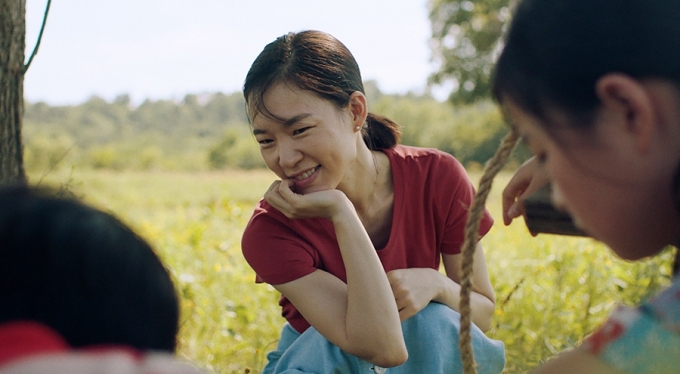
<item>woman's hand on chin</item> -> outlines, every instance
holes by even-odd
[[[332,219],[343,212],[347,208],[353,208],[351,203],[344,193],[336,189],[308,193],[303,195],[295,192],[291,189],[293,182],[289,180],[277,180],[271,184],[264,196],[265,201],[291,219],[311,218],[320,217]]]

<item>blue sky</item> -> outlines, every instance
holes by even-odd
[[[53,105],[77,104],[96,94],[108,100],[127,92],[135,103],[148,99],[181,99],[185,94],[221,91],[227,93],[239,91],[250,64],[265,45],[286,32],[313,28],[331,33],[348,46],[360,65],[364,79],[376,79],[383,92],[398,93],[422,90],[434,67],[430,60],[429,38],[430,26],[427,14],[427,0],[124,0],[53,0],[40,48],[25,78],[24,97],[31,102],[44,101]],[[46,4],[46,0],[27,0],[27,58],[35,43]]]

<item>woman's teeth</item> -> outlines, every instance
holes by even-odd
[[[313,174],[316,170],[319,167],[314,167],[316,168],[311,169],[308,171],[302,174],[295,178],[298,180],[301,180],[307,178]]]

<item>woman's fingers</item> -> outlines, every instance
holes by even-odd
[[[290,180],[279,180],[272,183],[265,194],[264,199],[271,205],[289,218],[293,219],[322,217],[331,219],[334,214],[339,214],[347,204],[352,205],[342,191],[334,189],[312,192],[304,195],[296,192],[292,189],[294,182]]]
[[[291,194],[292,192],[288,186],[287,188],[288,183],[285,181],[277,180],[271,184],[265,194],[264,198],[269,204],[289,217],[292,218],[290,215],[292,211],[292,206],[289,201],[291,197],[289,193],[286,192],[286,188]]]
[[[280,181],[279,185],[278,186],[278,191],[284,200],[291,202],[294,201],[299,198],[300,195],[299,195],[292,191],[291,187],[293,183],[292,181],[286,180],[284,181]]]
[[[424,308],[433,298],[432,290],[436,289],[435,284],[438,276],[433,279],[431,276],[433,269],[425,268],[412,268],[408,269],[400,269],[389,271],[387,275],[399,312],[400,317],[402,321],[414,315]]]

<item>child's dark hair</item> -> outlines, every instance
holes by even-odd
[[[343,43],[327,33],[311,30],[297,33],[289,33],[278,38],[273,42],[267,45],[254,61],[248,73],[244,84],[243,93],[250,113],[259,113],[276,118],[267,109],[263,103],[263,97],[269,88],[278,83],[288,83],[300,89],[311,92],[341,108],[345,108],[349,103],[350,94],[357,91],[365,93],[359,67],[353,56]],[[386,149],[394,147],[400,140],[401,133],[398,124],[382,116],[369,113],[363,132],[364,141],[370,149]]]
[[[512,20],[503,50],[496,64],[493,80],[493,96],[502,105],[507,99],[539,119],[549,133],[553,127],[566,124],[551,117],[551,108],[557,109],[569,119],[569,126],[588,130],[592,126],[595,113],[600,105],[595,89],[598,79],[609,73],[621,73],[636,79],[662,79],[670,82],[680,89],[680,2],[676,0],[524,0],[519,3]],[[680,159],[673,184],[676,210],[680,211]]]
[[[147,242],[113,216],[85,205],[75,200],[55,196],[52,191],[21,186],[0,188],[0,323],[21,320],[39,322],[55,330],[73,347],[97,345],[123,345],[143,351],[154,350],[174,352],[179,324],[179,312],[178,297],[169,273]]]
[[[549,119],[548,108],[555,107],[574,119],[573,125],[589,126],[595,110],[600,104],[595,92],[596,81],[604,75],[612,72],[625,74],[637,79],[660,78],[680,84],[680,2],[673,0],[523,0],[519,4],[513,17],[503,50],[497,62],[493,82],[493,94],[500,103],[508,97],[517,105],[543,120]]]

